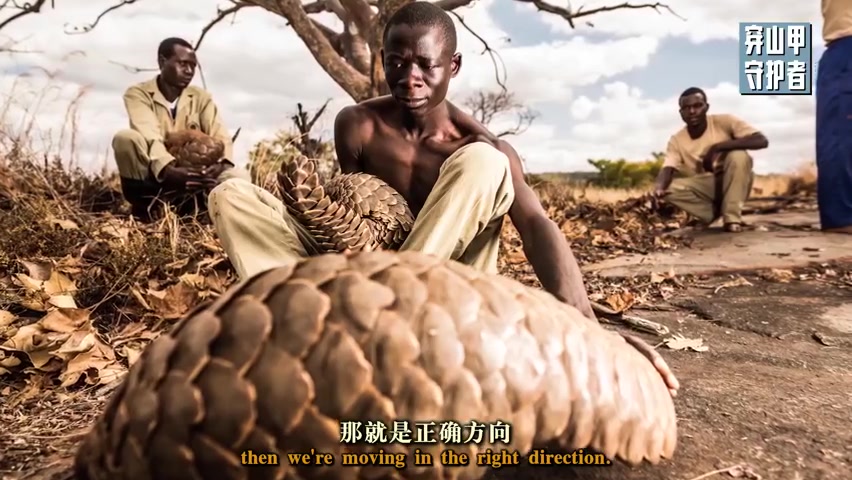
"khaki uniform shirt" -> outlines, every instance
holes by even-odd
[[[829,43],[834,40],[845,37],[852,36],[852,0],[822,0],[822,14],[824,19],[823,30],[822,34],[825,42]]]
[[[161,170],[175,158],[167,152],[164,143],[165,133],[186,129],[199,129],[203,132],[221,140],[225,146],[224,159],[233,164],[233,143],[221,118],[219,111],[210,94],[201,88],[190,86],[183,91],[178,99],[176,113],[173,119],[169,103],[158,89],[156,78],[129,87],[122,96],[129,119],[130,128],[142,134],[148,145],[148,155],[151,162],[151,171],[155,178],[159,178]]]
[[[664,160],[663,167],[673,167],[680,175],[689,176],[704,172],[703,165],[703,158],[707,151],[712,145],[725,141],[742,138],[759,131],[736,116],[725,114],[716,114],[707,116],[707,128],[700,138],[692,139],[685,127],[673,135],[669,140]]]

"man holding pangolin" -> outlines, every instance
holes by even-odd
[[[129,121],[129,128],[116,132],[112,144],[125,199],[131,204],[133,216],[142,219],[150,219],[155,200],[160,199],[175,206],[182,213],[187,213],[205,201],[206,192],[224,179],[236,176],[248,179],[248,171],[233,168],[233,143],[222,121],[219,111],[210,94],[203,89],[190,85],[198,63],[193,46],[183,39],[171,37],[161,41],[158,50],[159,73],[155,78],[132,86],[125,91],[123,98]],[[175,157],[177,152],[196,152],[195,160]]]

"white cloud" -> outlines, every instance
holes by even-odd
[[[633,36],[638,35],[656,37],[681,36],[697,43],[712,39],[738,39],[738,22],[812,22],[815,42],[820,38],[822,23],[820,4],[816,1],[788,0],[718,0],[708,1],[686,0],[669,0],[665,2],[676,15],[661,7],[656,12],[651,9],[623,9],[598,13],[575,21],[576,29],[572,29],[566,20],[554,15],[546,15],[541,17],[554,33],[581,35],[594,32],[623,36]],[[585,0],[582,4],[584,11],[620,3],[609,0]],[[516,8],[521,11],[535,11],[535,7],[526,3],[518,3]],[[564,6],[565,1],[555,1],[554,4]]]
[[[677,94],[662,101],[645,98],[640,90],[620,82],[605,84],[603,96],[596,99],[581,97],[575,100],[571,106],[572,115],[576,121],[564,137],[540,135],[524,136],[512,141],[523,154],[531,171],[589,170],[587,158],[624,158],[630,160],[648,160],[652,151],[663,151],[670,136],[683,126],[677,111]],[[778,97],[740,96],[737,86],[726,82],[706,90],[710,106],[710,113],[727,113],[739,116],[765,133],[771,143],[769,149],[753,152],[755,170],[761,173],[788,171],[814,158],[814,98],[802,96]]]
[[[608,82],[614,76],[646,67],[665,36],[680,35],[696,40],[735,37],[738,20],[818,20],[818,9],[809,2],[782,0],[774,3],[773,19],[764,17],[765,3],[752,0],[705,2],[671,1],[677,12],[691,19],[685,23],[666,13],[642,12],[615,12],[594,16],[595,31],[618,34],[616,39],[591,41],[586,27],[536,45],[515,46],[503,40],[508,36],[496,23],[487,9],[498,0],[481,0],[471,7],[458,10],[466,23],[498,50],[508,70],[508,83],[518,99],[534,107],[557,107],[562,113],[539,119],[525,134],[512,140],[533,171],[588,169],[586,159],[598,157],[641,159],[664,147],[669,134],[680,126],[674,98],[661,102],[643,97],[640,88],[609,82],[600,98],[574,97],[576,88]],[[156,46],[162,38],[175,35],[193,40],[216,9],[211,0],[184,0],[169,6],[168,14],[163,14],[164,1],[147,0],[129,5],[106,16],[92,32],[80,35],[64,35],[62,26],[87,24],[115,0],[88,0],[84,2],[68,2],[13,24],[4,34],[24,40],[20,46],[38,53],[0,56],[0,88],[14,97],[14,104],[0,120],[24,129],[33,113],[43,138],[55,147],[66,119],[66,106],[82,90],[86,91],[78,110],[79,126],[76,138],[80,164],[93,169],[112,162],[109,145],[112,134],[127,124],[120,95],[130,84],[150,78],[153,72],[133,73],[112,62],[141,67],[156,67]],[[226,21],[207,36],[199,54],[204,68],[204,77],[231,130],[242,128],[235,150],[245,155],[254,143],[289,125],[298,101],[311,110],[330,98],[334,99],[316,129],[329,139],[335,111],[352,102],[321,68],[282,18],[259,9],[242,11],[233,25]],[[724,85],[709,90],[713,110],[740,114],[766,131],[773,146],[757,156],[757,169],[781,170],[813,155],[813,99],[805,97],[740,97],[732,86]],[[459,49],[464,55],[462,71],[451,87],[451,97],[457,101],[474,89],[496,87],[493,66],[478,40],[459,24]],[[56,73],[50,81],[36,70],[22,80],[15,76],[34,65]],[[47,82],[55,87],[34,112],[32,102]],[[567,24],[557,17],[541,14],[554,30],[564,32]],[[338,28],[334,18],[325,14],[323,22]],[[560,128],[566,119],[572,120],[570,128]]]

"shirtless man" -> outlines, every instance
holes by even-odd
[[[342,172],[366,172],[382,179],[404,196],[417,220],[400,250],[413,250],[471,265],[480,270],[496,273],[500,233],[504,217],[507,213],[520,234],[526,254],[545,289],[565,303],[575,306],[592,321],[596,321],[584,287],[582,275],[563,233],[548,217],[532,189],[525,183],[521,161],[513,148],[445,99],[449,83],[461,67],[461,55],[456,52],[455,24],[444,11],[430,2],[413,2],[401,8],[390,18],[384,33],[383,63],[391,94],[342,109],[335,120],[335,145]],[[295,223],[285,218],[285,207],[269,193],[238,180],[229,180],[210,192],[212,218],[227,253],[243,278],[315,251]],[[659,354],[641,340],[625,334],[625,338],[652,360],[675,395],[679,384]]]

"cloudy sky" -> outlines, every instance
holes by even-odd
[[[647,159],[651,152],[663,150],[670,135],[682,126],[677,110],[677,95],[688,86],[700,86],[708,92],[711,112],[737,114],[766,133],[771,147],[755,154],[757,172],[787,172],[814,158],[814,97],[804,96],[739,96],[738,91],[738,21],[808,21],[814,23],[814,59],[822,54],[820,5],[817,1],[775,0],[769,10],[765,0],[672,0],[668,3],[679,16],[647,9],[617,11],[586,18],[594,25],[578,24],[574,30],[560,17],[536,12],[532,6],[509,0],[476,0],[472,6],[459,10],[466,22],[499,51],[506,65],[509,89],[539,115],[532,127],[522,135],[509,138],[534,172],[589,170],[587,158]],[[117,0],[57,1],[57,8],[16,22],[2,32],[0,45],[13,38],[24,53],[0,53],[0,89],[7,96],[0,120],[13,133],[29,129],[34,137],[51,149],[71,158],[89,170],[113,165],[109,143],[114,132],[126,126],[121,94],[129,85],[150,78],[154,72],[134,73],[121,66],[156,67],[156,47],[165,36],[180,36],[194,42],[205,23],[216,13],[217,0],[140,0],[108,15],[93,31],[80,35],[66,35],[66,26],[84,25]],[[242,11],[234,22],[223,22],[209,34],[199,52],[207,87],[213,93],[231,130],[242,128],[236,147],[241,163],[253,143],[291,125],[289,118],[300,101],[310,110],[333,98],[328,111],[316,129],[329,139],[335,112],[352,100],[323,72],[283,19],[262,10]],[[451,87],[451,98],[459,101],[475,90],[497,88],[491,63],[477,39],[459,26],[463,68]],[[586,0],[585,8],[622,3],[618,0]],[[76,106],[77,129],[68,128],[69,106]],[[337,26],[329,16],[322,17],[326,25]],[[565,6],[566,0],[552,0],[553,4]]]

